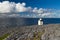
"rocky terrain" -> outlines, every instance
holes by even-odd
[[[22,26],[18,27],[20,26],[16,27],[0,27],[0,40],[60,40],[60,24],[45,24],[47,25],[42,25],[40,26],[36,25],[26,26]]]

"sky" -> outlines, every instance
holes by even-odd
[[[0,10],[1,8],[0,13],[10,13],[12,14],[11,15],[8,15],[9,16],[14,17],[12,16],[16,17],[14,16],[21,16],[22,13],[24,17],[25,16],[32,17],[36,17],[49,18],[60,18],[60,0],[0,0]],[[5,14],[1,15],[3,14],[0,14],[0,16],[8,16]],[[18,15],[14,14],[11,13],[18,13],[16,14]],[[19,12],[21,14],[18,14]]]
[[[19,1],[20,3],[25,2],[26,4],[26,6],[30,6],[34,8],[34,7],[43,8],[54,8],[52,9],[56,8],[54,9],[60,9],[60,0],[7,0],[9,1],[18,3]],[[2,0],[0,0],[0,1],[4,1]]]

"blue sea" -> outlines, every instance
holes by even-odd
[[[44,24],[60,24],[60,18],[42,18]],[[26,23],[28,24],[37,25],[38,23],[39,18],[27,18]]]
[[[60,24],[60,18],[43,18],[44,25],[45,24]]]
[[[44,24],[60,24],[60,18],[42,18]],[[39,18],[24,18],[27,20],[24,20],[25,24],[30,25],[37,25],[38,23]]]
[[[2,25],[7,26],[20,26],[23,25],[21,26],[28,25],[37,25],[38,23],[39,18],[0,18],[0,26],[4,26]],[[43,22],[43,24],[60,24],[60,18],[42,18]]]

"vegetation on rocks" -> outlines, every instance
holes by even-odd
[[[0,40],[2,40],[6,38],[11,34],[8,33],[6,34],[4,34],[4,35],[0,37]]]
[[[0,30],[0,40],[2,40],[6,38],[6,40],[60,40],[60,24],[47,24],[49,25],[44,25],[40,26],[36,25],[31,26],[27,26],[15,27],[11,27],[5,28],[7,27],[1,27]],[[7,34],[10,33],[12,34]],[[8,38],[7,39],[7,37],[8,37]]]
[[[44,31],[35,33],[34,34],[33,40],[41,40],[41,36],[43,35]]]

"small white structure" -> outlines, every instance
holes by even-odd
[[[38,25],[43,25],[43,20],[40,18],[38,21]]]

